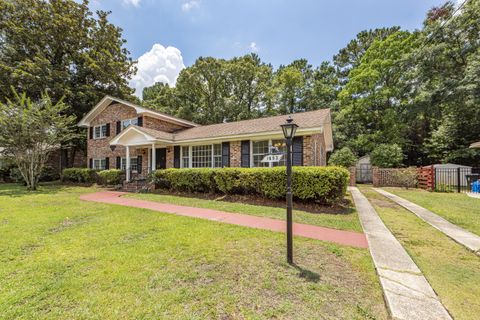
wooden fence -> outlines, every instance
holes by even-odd
[[[383,168],[373,167],[373,187],[387,187],[389,186],[394,187],[410,187],[412,188],[417,186],[417,168]]]

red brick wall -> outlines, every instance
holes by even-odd
[[[303,166],[326,166],[326,151],[324,138],[323,133],[318,134],[310,135],[303,137]]]
[[[180,130],[186,128],[183,126],[167,122],[166,121],[155,118],[148,116],[144,116],[143,119],[143,127],[148,128],[166,132],[172,132]]]
[[[233,167],[241,167],[241,141],[231,141],[230,144],[230,166]]]

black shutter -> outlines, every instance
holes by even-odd
[[[118,135],[121,131],[121,121],[117,121],[116,124],[116,134]]]
[[[250,141],[248,140],[245,140],[241,141],[241,167],[250,167]]]
[[[174,168],[180,168],[180,146],[174,146]]]
[[[140,175],[142,171],[142,156],[137,156],[137,171]]]
[[[121,158],[122,157],[118,156],[116,158],[116,169],[121,169]]]
[[[110,123],[107,123],[106,126],[106,136],[109,137],[110,135]]]
[[[95,128],[91,127],[89,129],[89,138],[92,139],[93,139],[93,129]]]
[[[292,145],[292,165],[295,166],[302,166],[303,164],[303,137],[301,136],[297,136],[299,137],[294,137]]]
[[[93,158],[90,158],[89,161],[89,168],[92,169],[93,169]]]
[[[230,143],[228,142],[222,142],[222,167],[230,167]]]
[[[141,127],[143,126],[143,117],[138,117],[137,121],[137,125]]]
[[[110,166],[109,163],[109,157],[106,157],[105,160],[105,170],[108,170]]]

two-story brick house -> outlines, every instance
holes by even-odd
[[[280,150],[285,149],[283,135],[280,125],[286,122],[286,115],[210,125],[200,125],[112,97],[106,96],[79,122],[79,126],[87,128],[87,149],[88,167],[96,169],[116,168],[126,170],[127,182],[133,175],[142,177],[152,170],[166,168],[236,167],[253,167],[283,165],[284,160],[277,164],[260,162],[271,146],[277,146]],[[313,166],[326,166],[326,153],[333,150],[330,109],[323,109],[314,111],[292,114],[294,122],[299,125],[292,147],[293,152],[292,159],[294,165]]]

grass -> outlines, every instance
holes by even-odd
[[[386,319],[387,315],[378,281],[368,251],[302,238],[294,238],[295,267],[285,263],[284,234],[120,206],[80,201],[79,195],[94,192],[93,188],[45,186],[36,192],[26,193],[21,186],[0,184],[0,318],[5,319],[306,319]]]
[[[423,190],[416,189],[388,188],[384,188],[385,190],[411,201],[441,216],[452,223],[457,225],[478,235],[480,235],[480,199],[470,197],[461,193],[446,193],[430,192]]]
[[[130,194],[125,196],[138,199],[188,206],[212,209],[235,213],[239,213],[257,216],[273,218],[281,220],[286,220],[285,208],[261,206],[217,200],[209,200],[162,194]],[[311,213],[298,210],[294,210],[293,214],[294,222],[314,225],[344,230],[363,232],[356,211],[348,193],[347,198],[348,205],[344,213],[339,213],[335,214],[329,213]]]
[[[455,319],[478,319],[480,311],[480,258],[423,221],[413,214],[368,187],[361,187],[362,192],[367,196],[383,221],[390,230],[401,243],[421,270],[446,307]]]

